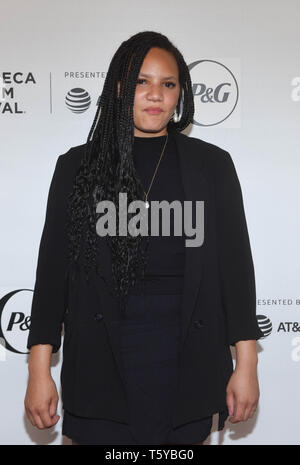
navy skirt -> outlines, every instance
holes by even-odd
[[[182,425],[174,429],[172,425],[172,411],[178,372],[178,355],[180,332],[180,313],[182,297],[182,293],[130,295],[126,311],[117,323],[120,330],[120,342],[125,382],[129,407],[129,425],[110,420],[78,417],[67,411],[64,412],[62,434],[67,436],[78,444],[93,445],[109,445],[116,444],[120,445],[147,444],[190,444],[199,443],[205,440],[211,432],[212,420],[211,416]]]

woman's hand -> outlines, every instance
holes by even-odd
[[[230,378],[226,388],[226,401],[231,422],[234,423],[241,421],[245,421],[252,417],[257,407],[259,396],[259,388],[257,374],[257,367],[258,361],[256,345],[256,340],[242,340],[236,342],[235,346],[236,350],[236,366],[234,371]]]
[[[30,375],[29,378],[26,394],[24,402],[26,413],[32,425],[37,427],[40,429],[49,428],[56,424],[61,416],[56,414],[58,399],[58,395],[55,383],[50,375],[46,375]]]
[[[237,367],[233,373],[227,385],[226,392],[226,401],[230,416],[229,421],[233,423],[236,423],[240,421],[245,421],[252,417],[257,407],[259,398],[259,387],[256,368],[244,366],[246,367]]]
[[[50,363],[52,351],[52,345],[48,344],[36,344],[31,347],[28,366],[29,372],[29,378],[24,402],[26,413],[32,425],[42,429],[51,427],[57,423],[60,417],[56,413],[58,402],[58,395],[56,386],[51,376],[50,367]]]

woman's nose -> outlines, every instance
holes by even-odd
[[[158,85],[152,85],[149,89],[148,94],[148,98],[162,99],[163,93],[161,87]]]

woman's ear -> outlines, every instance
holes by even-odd
[[[120,87],[120,81],[118,81],[117,84],[117,96],[119,99]]]

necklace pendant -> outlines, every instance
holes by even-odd
[[[148,209],[150,205],[149,204],[149,203],[146,199],[145,204],[146,208]]]

